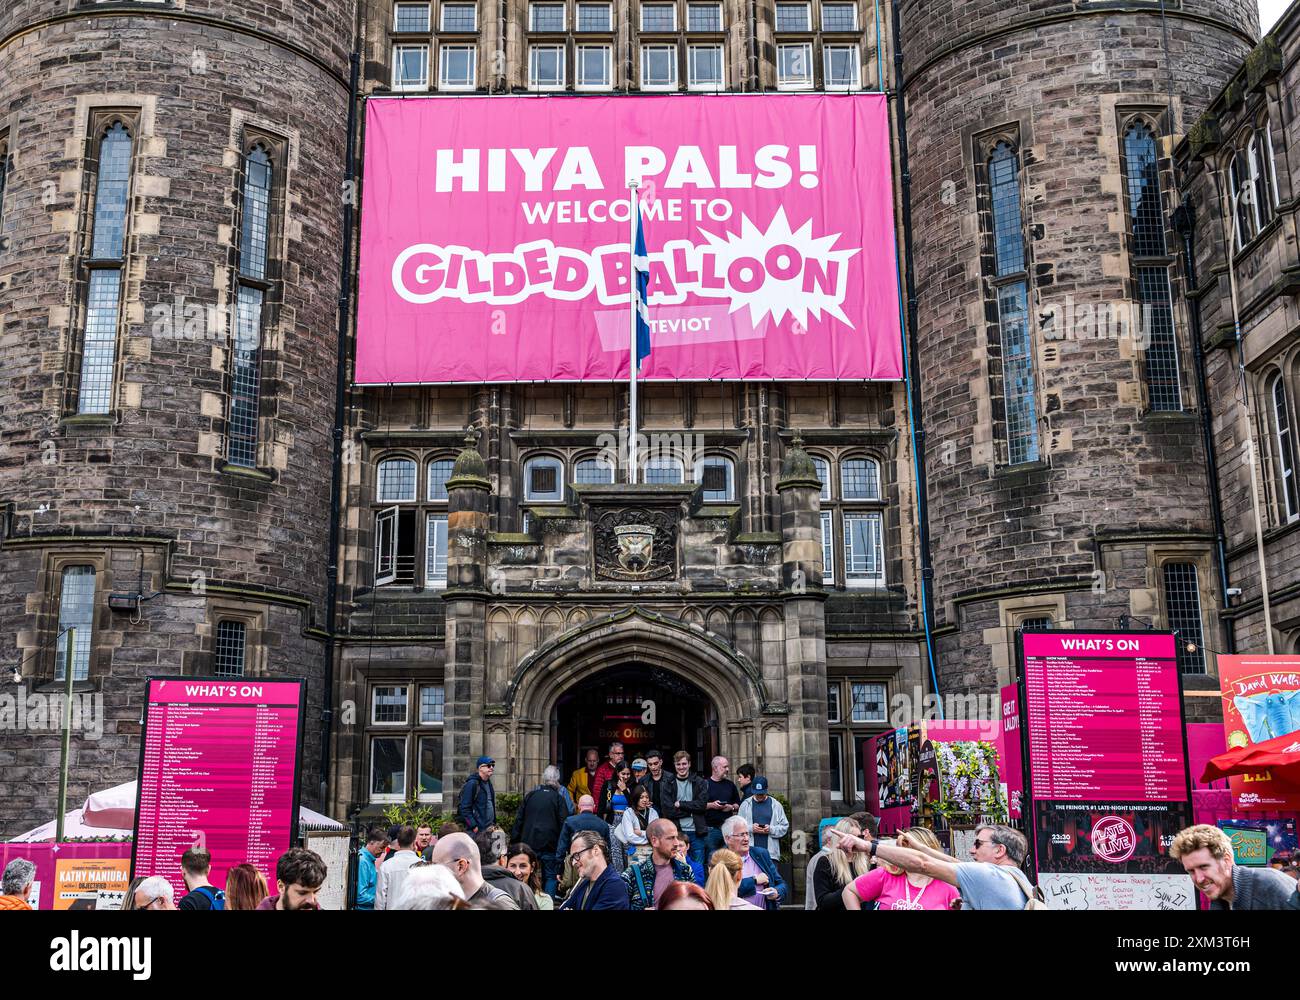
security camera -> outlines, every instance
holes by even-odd
[[[1239,598],[1242,594],[1242,589],[1239,587],[1230,587],[1225,592],[1227,597],[1231,599]]]

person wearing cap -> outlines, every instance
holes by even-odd
[[[458,809],[458,817],[470,834],[476,834],[496,823],[495,794],[491,780],[495,766],[495,760],[487,755],[478,757],[475,773],[468,778],[461,792]]]
[[[741,804],[737,815],[745,819],[751,830],[752,846],[768,852],[773,861],[780,861],[779,840],[789,832],[789,821],[781,803],[769,794],[768,780],[765,776],[759,775],[754,777],[750,787],[752,793]]]

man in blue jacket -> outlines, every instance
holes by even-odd
[[[595,802],[591,795],[584,795],[577,802],[577,813],[567,818],[562,826],[556,849],[556,856],[563,867],[563,859],[567,856],[571,842],[575,835],[582,831],[595,832],[608,844],[611,835],[609,825],[595,814]]]
[[[496,823],[495,796],[491,780],[496,762],[489,756],[478,757],[476,773],[469,777],[462,789],[459,801],[458,816],[470,834],[476,834]]]
[[[609,847],[606,841],[593,831],[581,831],[573,837],[568,856],[574,869],[580,877],[569,896],[560,906],[560,910],[629,910],[628,886],[609,864]]]
[[[376,859],[387,849],[388,839],[386,832],[379,828],[372,828],[368,834],[366,844],[358,853],[355,906],[357,910],[373,911],[375,901],[377,884]]]
[[[751,846],[751,834],[749,825],[745,819],[737,815],[729,818],[722,824],[722,833],[727,847],[742,858],[742,880],[738,889],[738,896],[758,907],[775,910],[787,899],[788,890],[768,851]]]

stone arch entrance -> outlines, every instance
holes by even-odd
[[[681,621],[634,607],[583,624],[549,641],[520,662],[509,684],[504,708],[512,717],[525,785],[537,780],[546,764],[565,747],[564,737],[553,728],[561,724],[561,708],[603,677],[670,688],[675,682],[696,693],[710,733],[708,746],[684,748],[702,754],[720,752],[739,762],[754,759],[762,734],[759,729],[764,714],[773,710],[761,673],[753,663],[719,637]],[[659,746],[666,754],[682,747]],[[563,761],[571,770],[578,762]]]

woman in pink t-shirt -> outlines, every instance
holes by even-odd
[[[923,875],[904,873],[901,869],[878,860],[877,866],[846,887],[843,896],[846,909],[860,910],[863,902],[876,902],[878,910],[949,910],[959,897],[958,889],[951,884]],[[917,827],[907,830],[909,838],[920,841],[936,850],[941,849],[937,839],[929,829]]]

